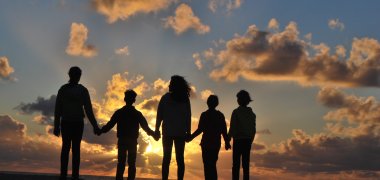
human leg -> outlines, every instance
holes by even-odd
[[[136,159],[137,147],[137,143],[130,143],[128,146],[128,180],[134,180],[136,175]]]
[[[169,169],[171,158],[173,142],[173,138],[169,137],[167,137],[163,136],[162,140],[163,146],[163,153],[162,170],[162,178],[163,180],[167,180],[168,178],[169,173]]]
[[[238,138],[238,140],[234,139],[233,142],[233,160],[232,175],[232,179],[235,180],[239,180],[240,166],[241,150],[241,142]]]
[[[243,179],[245,180],[249,180],[249,173],[250,157],[250,153],[251,149],[252,141],[251,139],[244,139],[244,141],[242,145],[242,159],[243,175]]]
[[[183,180],[185,168],[184,159],[185,140],[185,139],[181,137],[178,137],[174,139],[175,148],[176,158],[177,165],[178,167],[177,172],[177,176],[178,180]]]
[[[72,128],[72,178],[79,178],[80,159],[80,147],[83,133],[83,129],[84,125],[82,120],[81,122],[73,123]]]

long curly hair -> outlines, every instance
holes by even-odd
[[[191,89],[189,84],[185,79],[184,77],[177,75],[173,75],[171,78],[171,80],[169,86],[169,91],[174,100],[178,102],[185,102],[189,100]]]

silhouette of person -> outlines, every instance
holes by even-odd
[[[169,173],[169,168],[171,159],[173,143],[174,143],[176,156],[177,166],[177,176],[178,180],[182,180],[184,176],[185,167],[184,160],[184,152],[186,136],[187,137],[191,134],[191,109],[190,102],[189,98],[191,89],[187,81],[181,76],[175,75],[171,77],[169,88],[169,92],[162,96],[159,103],[157,111],[156,123],[155,132],[157,137],[161,136],[159,130],[162,121],[162,139],[163,149],[162,174],[162,179],[167,180]]]
[[[143,130],[147,132],[148,135],[152,136],[155,134],[153,130],[150,129],[146,120],[140,111],[136,110],[133,104],[135,101],[137,95],[135,91],[131,90],[125,91],[125,96],[124,100],[126,105],[116,111],[112,116],[110,120],[106,125],[102,127],[101,132],[104,133],[108,132],[111,129],[117,124],[118,150],[118,160],[116,176],[116,180],[122,180],[125,168],[126,162],[127,152],[128,150],[128,180],[132,180],[135,179],[136,169],[136,161],[137,143],[137,139],[139,135],[139,126],[141,126]]]
[[[68,73],[70,78],[69,82],[61,87],[58,92],[56,100],[54,122],[54,136],[55,134],[58,138],[61,132],[62,136],[61,164],[60,175],[60,179],[66,179],[70,148],[72,148],[72,179],[79,179],[80,153],[80,146],[82,138],[84,125],[84,116],[83,107],[89,120],[93,127],[96,134],[100,132],[98,125],[93,113],[92,106],[88,90],[84,86],[79,83],[81,76],[81,69],[75,66],[70,68]]]
[[[210,95],[207,100],[207,104],[209,109],[201,114],[197,130],[186,140],[191,141],[200,134],[203,133],[200,145],[202,150],[202,157],[204,165],[204,170],[205,180],[218,180],[216,164],[218,159],[219,152],[221,145],[221,135],[223,136],[225,143],[225,149],[227,150],[231,148],[230,142],[229,138],[227,134],[227,129],[224,114],[217,110],[216,109],[219,103],[218,97],[215,95]]]
[[[248,107],[248,105],[252,100],[248,92],[244,90],[242,90],[237,93],[237,101],[240,106],[233,111],[231,117],[230,127],[228,135],[233,138],[233,157],[232,180],[239,180],[240,162],[242,158],[243,176],[243,180],[249,180],[249,174],[250,152],[251,148],[256,132],[256,116],[251,107]]]

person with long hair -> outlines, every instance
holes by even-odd
[[[189,83],[181,76],[175,75],[171,77],[169,88],[169,92],[162,96],[159,103],[157,111],[156,124],[155,131],[156,135],[155,136],[157,141],[160,134],[159,130],[162,122],[162,139],[163,149],[162,174],[162,179],[167,180],[169,175],[169,168],[171,159],[173,143],[174,145],[176,154],[177,170],[177,179],[182,180],[184,176],[185,166],[184,162],[184,158],[185,140],[190,136],[191,132],[191,113],[190,98],[189,100],[191,89]]]

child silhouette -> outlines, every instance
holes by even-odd
[[[210,95],[207,100],[207,104],[209,109],[202,113],[199,121],[198,128],[190,137],[187,141],[189,142],[201,133],[203,133],[202,139],[200,144],[202,151],[202,157],[204,165],[204,174],[206,180],[218,180],[217,174],[216,163],[218,159],[218,156],[221,145],[221,139],[220,137],[222,134],[225,142],[225,149],[227,150],[231,148],[229,137],[227,135],[227,129],[224,114],[217,110],[216,109],[219,103],[217,95]]]
[[[132,90],[127,90],[125,93],[125,99],[126,105],[115,112],[108,123],[102,127],[101,132],[105,133],[114,127],[115,124],[117,124],[118,150],[118,160],[116,176],[116,180],[122,180],[125,168],[127,152],[128,150],[128,180],[135,179],[136,170],[136,166],[135,164],[136,160],[137,144],[137,139],[139,135],[139,124],[146,133],[151,136],[155,136],[154,131],[150,129],[144,116],[132,105],[135,101],[137,94]]]

